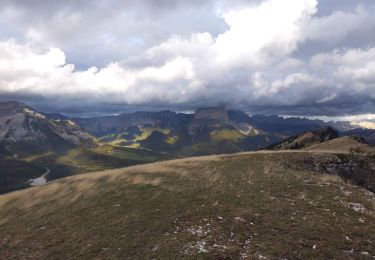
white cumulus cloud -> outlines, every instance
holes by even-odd
[[[156,20],[154,28],[148,21],[141,25],[136,22],[140,15],[112,10],[114,16],[103,25],[94,20],[100,31],[95,39],[102,43],[105,48],[118,51],[122,41],[133,44],[126,55],[121,54],[119,59],[102,66],[93,66],[83,69],[77,64],[73,64],[63,48],[54,47],[54,43],[69,42],[69,38],[58,40],[74,27],[83,31],[81,40],[75,32],[72,39],[78,47],[95,28],[85,29],[78,24],[83,23],[88,14],[84,12],[68,14],[67,27],[62,22],[70,9],[64,9],[51,17],[51,23],[59,24],[55,34],[34,21],[26,32],[24,40],[10,39],[0,41],[0,94],[4,96],[19,95],[32,95],[44,98],[52,103],[57,100],[69,107],[111,103],[133,105],[155,105],[166,104],[179,106],[200,105],[213,105],[223,102],[243,108],[286,109],[299,113],[302,107],[306,113],[354,113],[365,112],[375,107],[375,46],[351,48],[334,45],[338,42],[343,43],[352,32],[363,27],[367,33],[375,26],[375,21],[363,5],[350,12],[338,11],[320,17],[318,0],[267,0],[263,1],[238,1],[233,7],[228,4],[214,5],[210,2],[209,7],[215,6],[215,19],[210,16],[209,26],[198,26],[195,20],[193,29],[172,33],[165,19],[159,25]],[[125,29],[130,31],[119,41],[119,29],[109,28],[123,20],[134,22],[135,28],[151,28],[150,35],[164,35],[147,42],[147,31],[140,30],[138,34],[126,24]],[[312,42],[326,43],[334,48],[315,51],[312,56],[301,57],[301,50]],[[4,11],[8,20],[17,20],[25,10],[11,9]],[[101,15],[94,11],[91,19]],[[213,20],[221,24],[216,28],[213,24]],[[160,31],[164,27],[168,32]],[[188,9],[189,14],[195,9]],[[189,4],[179,3],[184,6]]]

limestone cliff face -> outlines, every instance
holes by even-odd
[[[229,127],[229,117],[227,112],[224,106],[219,106],[221,107],[217,107],[201,108],[196,110],[194,117],[192,121],[188,127],[188,131],[190,135],[194,135],[199,131],[203,129],[207,129],[211,130],[218,127],[222,127],[228,125]]]
[[[226,123],[229,121],[229,117],[227,112],[224,106],[220,106],[222,107],[215,107],[203,108],[197,109],[195,113],[194,120],[207,120],[218,121],[222,123]]]

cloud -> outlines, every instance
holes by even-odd
[[[229,27],[229,30],[218,36],[213,48],[216,52],[218,62],[225,64],[225,66],[240,67],[250,65],[256,66],[267,65],[274,58],[280,58],[290,54],[297,48],[297,44],[300,37],[301,31],[305,24],[316,11],[317,0],[291,0],[288,5],[279,1],[267,1],[257,6],[253,6],[237,10],[232,10],[222,15]]]
[[[337,86],[348,87],[351,93],[363,93],[374,99],[375,97],[375,48],[371,48],[367,49],[351,49],[335,50],[331,52],[319,54],[312,57],[310,64],[314,70],[322,74],[325,73],[324,68],[327,72],[331,72],[333,79],[337,85]]]
[[[355,10],[347,11],[335,11],[329,15],[321,17],[314,17],[306,27],[305,33],[305,37],[310,40],[323,42],[329,45],[336,45],[342,43],[349,43],[354,41],[358,41],[362,44],[374,43],[374,38],[368,36],[375,33],[375,18],[373,14],[375,10],[375,5],[366,6],[362,5],[358,5]]]
[[[137,104],[156,100],[160,102],[173,100],[178,102],[178,96],[190,86],[194,85],[194,73],[192,65],[188,59],[179,57],[169,61],[159,67],[146,67],[139,69],[135,69],[120,67],[118,63],[112,63],[100,69],[92,67],[84,71],[75,70],[74,65],[65,63],[65,55],[61,50],[53,48],[42,51],[38,51],[26,45],[21,45],[12,41],[0,42],[0,79],[1,93],[6,94],[23,92],[24,94],[41,95],[47,98],[55,98],[64,99],[68,102],[85,97],[87,101],[92,103],[99,102],[121,102],[129,104]]]
[[[72,1],[50,1],[38,0],[34,1],[0,0],[0,23],[8,25],[0,29],[0,39],[16,38],[21,42],[27,42],[44,46],[53,46],[64,50],[69,60],[83,68],[94,66],[103,66],[114,61],[119,61],[135,53],[140,53],[153,46],[163,41],[174,34],[188,37],[191,33],[208,31],[213,34],[217,34],[225,30],[225,22],[217,16],[216,9],[220,6],[226,7],[218,1],[186,1],[182,0],[172,1],[168,0],[154,1],[118,1],[110,0],[106,1],[96,0],[89,2],[80,0]]]
[[[141,1],[135,5],[132,1],[125,1],[123,6],[111,1],[98,1],[85,8],[79,0],[68,4],[50,3],[41,14],[42,19],[30,18],[28,13],[42,7],[36,3],[32,6],[23,1],[6,1],[7,8],[0,10],[3,15],[0,20],[15,21],[11,31],[0,31],[7,39],[0,41],[0,94],[4,97],[14,96],[31,97],[47,107],[65,110],[95,108],[113,104],[149,107],[173,106],[182,109],[221,103],[254,112],[317,115],[329,115],[366,113],[375,108],[375,47],[344,47],[349,37],[357,28],[362,28],[363,42],[371,43],[371,37],[365,35],[375,27],[375,21],[363,5],[353,10],[336,11],[320,16],[318,0],[291,0],[287,3],[277,0],[260,1],[235,1],[235,5],[222,1],[208,1],[204,3],[181,1],[163,1],[160,7]],[[328,49],[316,49],[314,55],[303,57],[298,55],[310,41],[332,47]],[[351,22],[337,30],[331,29],[347,19]],[[24,20],[29,20],[30,26],[24,30]],[[99,60],[95,66],[87,66],[95,60]],[[9,40],[11,34],[15,39]],[[25,37],[18,37],[18,33]]]

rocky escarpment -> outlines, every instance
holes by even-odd
[[[319,173],[324,173],[330,175],[335,175],[340,176],[348,180],[373,192],[375,192],[375,155],[371,154],[357,154],[353,152],[349,154],[336,154],[318,153],[306,155],[302,153],[297,156],[296,157],[295,161],[284,162],[288,168],[298,170],[310,170]]]
[[[217,128],[228,127],[229,125],[229,117],[225,107],[221,106],[223,107],[216,107],[200,108],[196,110],[193,120],[191,122],[188,127],[188,131],[190,135],[195,135],[198,131],[202,131],[202,129],[206,129],[211,130]]]
[[[222,107],[215,107],[201,108],[197,109],[195,113],[194,120],[210,120],[224,123],[229,121],[229,117],[227,112],[224,106],[220,106]]]

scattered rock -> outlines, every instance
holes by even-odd
[[[363,213],[366,212],[366,208],[362,205],[359,203],[348,203],[348,206],[354,210],[354,211]]]

